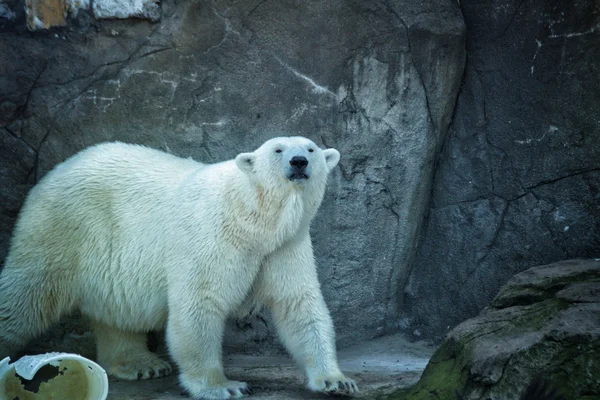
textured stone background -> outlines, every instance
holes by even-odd
[[[441,335],[469,316],[474,316],[494,297],[499,289],[512,275],[529,267],[577,257],[600,257],[600,3],[592,1],[559,2],[491,1],[461,0],[461,7],[467,28],[467,65],[452,123],[438,161],[428,219],[425,223],[423,238],[405,293],[405,312],[409,321],[425,335]]]
[[[530,266],[576,256],[598,256],[600,245],[598,195],[600,180],[599,74],[596,60],[600,60],[600,9],[591,2],[576,2],[563,9],[523,2],[488,2],[437,0],[427,2],[339,0],[323,1],[162,1],[158,22],[140,19],[96,19],[88,10],[69,8],[62,26],[42,30],[50,17],[25,12],[20,0],[3,0],[0,15],[0,260],[6,254],[10,232],[27,190],[53,166],[86,146],[108,140],[135,142],[206,162],[219,161],[253,149],[273,135],[298,134],[310,137],[323,146],[336,147],[343,154],[340,166],[331,179],[326,199],[312,229],[323,290],[335,320],[340,346],[403,329],[416,335],[435,338],[460,321],[476,314],[512,274]],[[239,346],[273,341],[267,316],[238,323],[228,341]],[[35,33],[27,30],[25,22],[36,16],[43,22]]]

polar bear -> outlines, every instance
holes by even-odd
[[[77,308],[89,319],[97,339],[97,360],[111,375],[124,379],[151,379],[171,373],[171,365],[146,349],[146,332],[165,328],[169,352],[180,369],[180,382],[193,398],[220,399],[237,398],[249,393],[247,383],[227,380],[222,366],[222,338],[226,318],[241,308],[265,305],[270,311],[282,342],[306,373],[308,389],[330,393],[353,393],[359,391],[354,381],[344,376],[338,366],[332,320],[320,290],[308,228],[322,200],[329,172],[337,165],[340,155],[336,149],[323,150],[304,137],[277,137],[266,142],[253,152],[240,154],[233,160],[207,165],[141,146],[115,142],[92,146],[55,167],[30,192],[20,214],[0,281],[0,359]]]

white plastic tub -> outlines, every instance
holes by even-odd
[[[108,393],[108,381],[106,371],[94,362],[79,355],[66,353],[49,353],[33,356],[26,356],[9,365],[10,358],[6,358],[0,361],[0,399],[39,400],[105,400]]]

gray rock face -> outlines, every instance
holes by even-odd
[[[468,62],[451,127],[441,153],[434,181],[431,206],[422,241],[404,296],[405,326],[425,336],[437,338],[461,321],[475,315],[488,303],[510,276],[529,267],[575,257],[599,257],[600,253],[600,126],[598,118],[600,103],[600,84],[597,61],[600,57],[600,10],[595,2],[576,2],[552,6],[538,2],[511,1],[501,5],[496,2],[460,1],[466,24]]]
[[[2,188],[0,192],[0,234],[0,257],[4,259],[9,244],[11,231],[22,203],[23,199],[30,187],[28,184],[33,168],[35,160],[35,152],[18,138],[13,135],[10,131],[4,128],[0,134],[0,153],[2,156],[0,159],[0,187]]]
[[[112,140],[139,143],[206,162],[220,161],[253,149],[272,136],[292,134],[308,136],[323,146],[335,147],[343,154],[339,169],[333,174],[324,203],[313,227],[313,239],[323,290],[337,326],[339,343],[345,345],[394,330],[402,291],[414,254],[420,225],[428,204],[434,163],[448,127],[463,71],[464,59],[464,26],[458,5],[446,0],[415,4],[410,1],[236,2],[226,1],[163,1],[161,21],[97,21],[84,11],[66,27],[47,33],[20,33],[12,21],[0,36],[1,76],[0,126],[2,130],[1,168],[6,169],[0,192],[2,205],[0,255],[5,256],[8,237],[27,184],[37,181],[54,165],[91,144]],[[268,318],[239,323],[241,335],[228,338],[236,346],[271,340]]]
[[[571,260],[529,269],[513,277],[486,308],[476,317],[463,322],[450,332],[432,357],[416,387],[396,392],[389,400],[456,399],[455,392],[470,400],[497,399],[517,399],[531,383],[541,378],[547,381],[547,391],[554,389],[567,400],[594,399],[600,397],[600,282],[600,260]]]

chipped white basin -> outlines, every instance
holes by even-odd
[[[108,382],[107,375],[104,369],[94,362],[79,355],[66,353],[47,353],[39,355],[23,357],[10,365],[8,357],[0,361],[0,399],[53,400],[105,400],[108,393]]]

